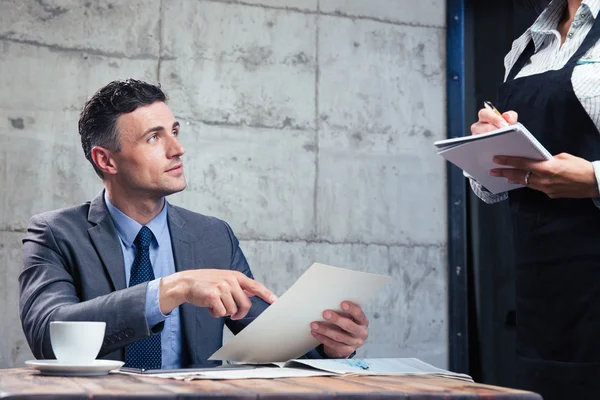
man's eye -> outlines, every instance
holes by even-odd
[[[152,135],[148,140],[149,142],[153,142],[156,141],[157,137],[156,135]]]
[[[177,137],[179,135],[179,131],[177,130],[175,130],[172,132],[173,136]]]

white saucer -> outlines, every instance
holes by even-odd
[[[121,361],[97,359],[93,361],[93,363],[86,365],[62,364],[55,360],[33,360],[25,361],[25,364],[31,368],[38,370],[44,375],[63,376],[94,376],[107,375],[112,370],[120,368],[125,363]]]

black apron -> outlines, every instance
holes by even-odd
[[[521,188],[508,193],[514,233],[516,269],[517,349],[517,384],[522,388],[540,393],[545,400],[560,399],[600,399],[600,209],[596,208],[591,199],[551,199],[541,192],[528,188]],[[600,19],[599,17],[579,49],[562,69],[517,79],[513,79],[535,52],[532,40],[510,72],[506,82],[500,86],[497,104],[501,110],[515,110],[519,115],[519,119],[553,155],[564,152],[592,161],[600,160],[600,133],[574,93],[571,78],[576,62],[600,39]]]

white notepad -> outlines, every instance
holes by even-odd
[[[468,136],[437,141],[434,144],[439,154],[469,175],[491,192],[496,194],[523,187],[521,184],[509,184],[506,178],[488,175],[490,170],[496,168],[511,168],[495,164],[492,160],[494,156],[508,156],[521,157],[539,161],[549,160],[553,157],[536,138],[521,124],[517,123],[513,125],[483,134]]]
[[[267,362],[283,362],[298,358],[317,346],[319,342],[311,335],[310,322],[322,320],[322,312],[328,309],[340,311],[341,302],[346,300],[364,306],[390,277],[340,268],[318,263],[314,263],[277,301],[270,306],[251,323],[212,355],[208,360],[224,360],[260,363]]]

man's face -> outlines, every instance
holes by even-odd
[[[124,190],[145,192],[160,197],[181,191],[187,187],[183,171],[183,163],[181,158],[185,151],[178,138],[180,126],[166,104],[162,102],[156,102],[150,105],[143,106],[130,113],[121,115],[117,121],[117,128],[122,151],[112,154],[117,170],[116,179],[118,183]]]

